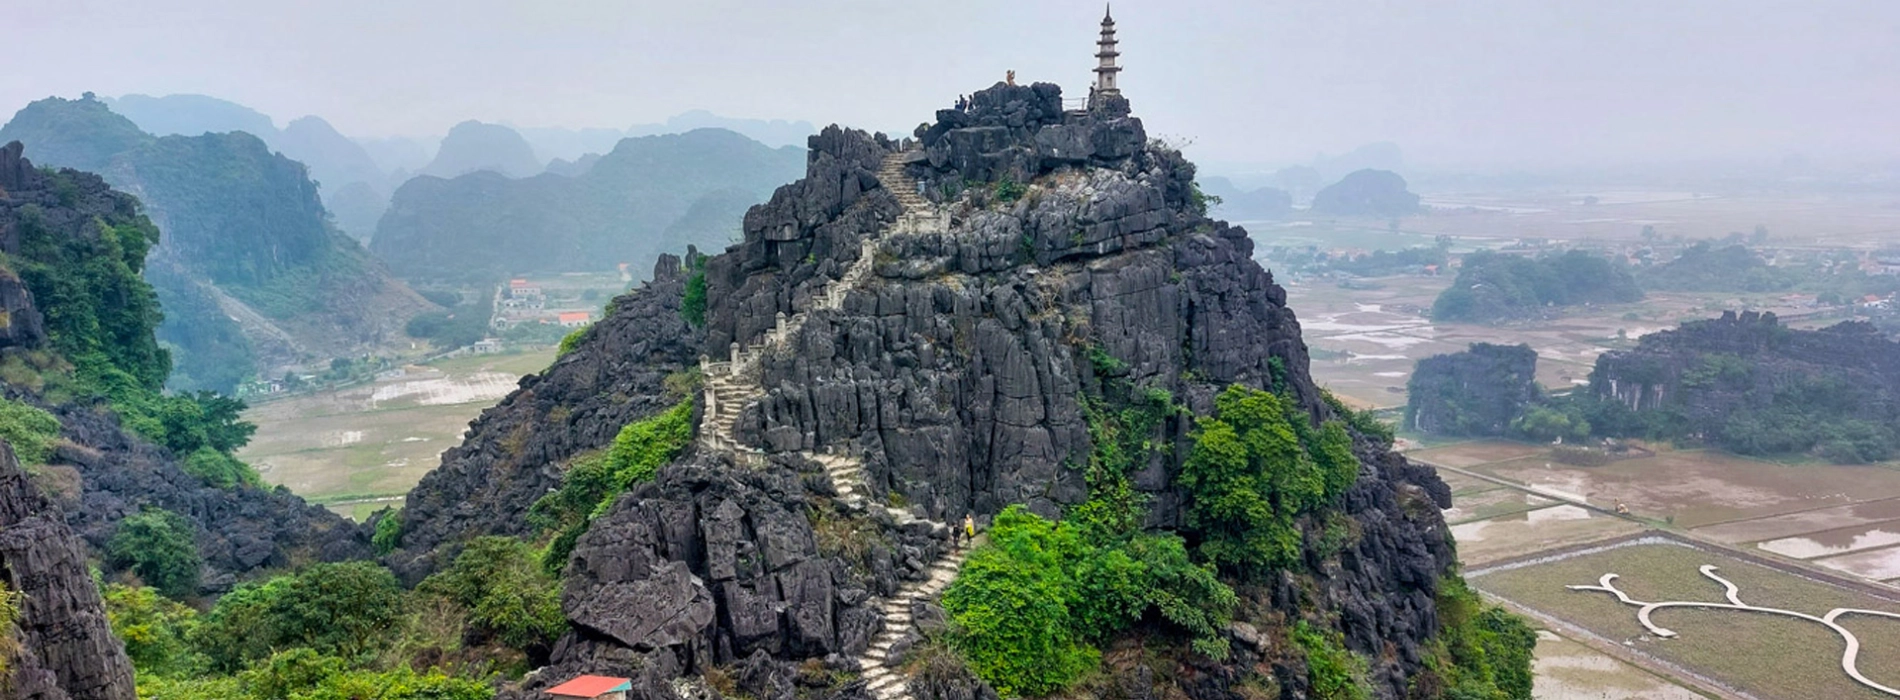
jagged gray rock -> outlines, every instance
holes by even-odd
[[[9,675],[0,679],[0,699],[17,700],[134,700],[133,668],[107,621],[103,601],[89,574],[85,546],[66,524],[60,509],[45,499],[22,470],[9,444],[0,440],[0,573],[8,590],[21,594],[16,636],[21,651],[7,660]]]

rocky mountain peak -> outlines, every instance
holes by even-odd
[[[810,138],[805,176],[746,213],[740,242],[631,293],[569,354],[477,422],[472,436],[410,495],[397,562],[408,577],[424,574],[460,542],[481,534],[534,535],[531,527],[493,515],[521,512],[562,482],[564,465],[607,444],[619,427],[670,408],[663,378],[697,366],[696,438],[677,459],[597,513],[567,559],[563,608],[575,631],[555,647],[551,666],[521,690],[536,690],[578,672],[628,676],[655,698],[673,696],[658,679],[743,664],[750,694],[790,698],[793,662],[804,660],[862,674],[850,697],[902,698],[908,686],[900,662],[922,626],[942,617],[933,597],[957,574],[947,526],[970,515],[981,522],[1015,504],[1054,519],[1091,496],[1084,470],[1096,452],[1100,407],[1135,390],[1179,407],[1153,426],[1149,451],[1127,473],[1148,529],[1182,529],[1189,495],[1175,482],[1193,445],[1194,415],[1212,415],[1217,395],[1232,385],[1273,390],[1315,421],[1336,415],[1308,374],[1307,352],[1285,293],[1256,262],[1245,230],[1208,218],[1193,185],[1195,168],[1177,152],[1151,140],[1124,100],[1097,99],[1091,109],[1065,110],[1058,86],[998,84],[901,140],[833,125]],[[1432,593],[1453,562],[1439,507],[1450,505],[1447,487],[1364,435],[1355,442],[1360,474],[1338,507],[1359,536],[1321,567],[1305,593],[1289,582],[1258,604],[1293,614],[1335,615],[1344,644],[1374,660],[1370,676],[1385,695],[1401,696],[1436,625]],[[1261,656],[1249,650],[1188,695],[1221,698]],[[687,289],[703,288],[704,324],[680,322]]]

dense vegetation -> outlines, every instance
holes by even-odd
[[[1377,250],[1370,253],[1333,255],[1314,246],[1272,248],[1267,255],[1277,270],[1311,273],[1337,272],[1364,277],[1376,277],[1422,272],[1431,267],[1442,269],[1447,265],[1449,244],[1441,243],[1433,246],[1416,246],[1395,251]]]
[[[9,399],[0,399],[0,438],[10,445],[19,461],[29,467],[46,463],[60,430],[60,423],[53,415],[39,408]]]
[[[1452,700],[1529,700],[1533,691],[1532,657],[1538,635],[1524,620],[1495,605],[1487,605],[1456,575],[1441,579],[1435,602],[1440,624],[1432,676],[1419,686],[1422,697],[1443,697]]]
[[[414,317],[406,324],[405,333],[414,338],[427,340],[438,349],[456,348],[471,345],[487,336],[493,311],[492,297],[479,295],[472,300],[443,311],[425,312]]]
[[[1404,426],[1435,435],[1471,437],[1508,435],[1514,421],[1541,398],[1541,390],[1535,382],[1536,352],[1527,345],[1508,346],[1474,342],[1467,351],[1432,356],[1418,361],[1407,383],[1408,399],[1404,416]]]
[[[1073,522],[1051,523],[1015,505],[995,517],[987,543],[972,553],[942,601],[957,625],[952,644],[968,659],[973,670],[1004,695],[1043,695],[1065,688],[1100,662],[1096,646],[1152,614],[1190,638],[1196,651],[1218,659],[1228,654],[1222,633],[1238,600],[1233,590],[1216,579],[1212,569],[1193,562],[1179,536],[1164,534],[1090,532]]]
[[[1705,240],[1696,242],[1684,249],[1673,260],[1643,268],[1637,278],[1645,289],[1675,291],[1736,293],[1766,293],[1790,291],[1813,294],[1819,303],[1833,305],[1848,304],[1869,295],[1883,297],[1900,291],[1900,276],[1871,274],[1860,269],[1858,255],[1853,251],[1837,251],[1815,255],[1783,255],[1794,259],[1772,265],[1759,254],[1745,245],[1740,233],[1719,241]]]
[[[114,566],[129,571],[165,595],[178,598],[193,594],[198,590],[202,559],[194,543],[194,525],[182,516],[162,509],[149,509],[121,520],[116,533],[107,546],[108,557]]]
[[[1336,504],[1357,479],[1359,463],[1352,451],[1353,430],[1375,441],[1390,440],[1389,431],[1368,416],[1337,407],[1342,420],[1315,425],[1295,403],[1271,392],[1232,386],[1217,397],[1215,414],[1196,418],[1189,457],[1177,482],[1189,498],[1183,533],[1143,530],[1146,504],[1128,477],[1172,448],[1158,437],[1168,421],[1192,419],[1165,391],[1132,389],[1122,380],[1109,379],[1102,397],[1083,400],[1093,447],[1085,472],[1091,497],[1054,523],[1015,505],[1000,514],[942,599],[952,621],[948,640],[970,669],[1007,697],[1064,692],[1099,667],[1101,646],[1138,625],[1181,642],[1179,651],[1219,660],[1230,654],[1224,634],[1241,601],[1234,588],[1273,581],[1278,574],[1307,575],[1308,557],[1331,558],[1352,535],[1351,521],[1338,513]],[[1460,699],[1516,700],[1529,698],[1529,654],[1536,637],[1523,622],[1496,608],[1485,608],[1454,578],[1442,585],[1443,616],[1426,683]],[[1365,659],[1346,649],[1336,631],[1297,619],[1283,631],[1304,661],[1313,697],[1340,700],[1370,698]],[[1107,374],[1117,369],[1115,360],[1097,351],[1091,358]]]
[[[1879,463],[1900,454],[1900,415],[1894,408],[1900,385],[1891,363],[1900,347],[1865,324],[1849,323],[1816,332],[1780,327],[1771,317],[1731,317],[1686,323],[1680,329],[1645,336],[1636,349],[1609,353],[1600,358],[1588,388],[1560,396],[1546,396],[1534,385],[1535,353],[1522,346],[1516,348],[1474,344],[1471,351],[1421,360],[1411,380],[1407,425],[1433,434],[1503,436],[1544,442],[1607,438],[1638,438],[1708,445],[1744,455],[1776,457],[1805,455],[1837,463]]]
[[[1005,694],[1041,695],[1066,688],[1099,664],[1098,646],[1144,620],[1156,621],[1198,655],[1224,659],[1229,652],[1223,634],[1239,598],[1218,575],[1224,571],[1242,581],[1297,562],[1301,539],[1296,520],[1332,504],[1355,479],[1358,466],[1345,425],[1332,421],[1316,428],[1290,403],[1269,392],[1232,387],[1218,398],[1216,415],[1201,418],[1180,484],[1189,495],[1187,535],[1144,531],[1146,499],[1132,488],[1129,476],[1171,449],[1158,437],[1167,422],[1188,418],[1165,390],[1139,390],[1116,378],[1119,361],[1095,349],[1089,356],[1105,379],[1103,396],[1083,399],[1093,448],[1084,470],[1090,497],[1055,524],[1014,506],[997,517],[985,543],[973,553],[943,599],[953,623],[950,641],[977,674]]]
[[[1757,254],[1740,243],[1723,245],[1710,241],[1701,241],[1685,249],[1672,261],[1645,268],[1639,276],[1643,288],[1653,290],[1726,292],[1766,292],[1787,290],[1796,283],[1795,275],[1790,270],[1770,266]]]
[[[1216,414],[1199,419],[1193,449],[1177,481],[1191,498],[1184,517],[1201,557],[1224,571],[1250,578],[1298,563],[1302,544],[1298,519],[1329,509],[1355,480],[1359,464],[1351,449],[1351,438],[1341,423],[1329,422],[1315,428],[1296,404],[1272,393],[1236,387],[1224,391],[1216,400]]]
[[[1575,305],[1631,302],[1644,298],[1628,268],[1605,258],[1582,251],[1573,250],[1564,253],[1533,258],[1482,251],[1465,256],[1456,279],[1434,302],[1431,314],[1433,320],[1483,323],[1536,317],[1543,314],[1545,308]]]
[[[79,224],[90,231],[56,230],[44,213],[30,205],[21,210],[17,228],[19,248],[7,261],[31,291],[44,319],[50,347],[63,361],[37,370],[37,377],[9,376],[9,382],[36,385],[46,398],[95,398],[107,400],[127,427],[183,457],[200,453],[198,468],[219,473],[215,481],[227,484],[256,480],[231,454],[248,441],[254,427],[238,419],[244,403],[206,392],[189,395],[168,395],[161,393],[171,368],[169,354],[155,339],[154,331],[162,316],[156,295],[140,276],[147,253],[157,240],[158,230],[128,206],[101,211],[90,221]],[[55,191],[81,192],[75,171],[46,171]]]
[[[1708,444],[1740,454],[1759,456],[1809,455],[1835,463],[1857,464],[1887,461],[1900,453],[1900,424],[1884,388],[1853,371],[1809,371],[1785,374],[1732,353],[1711,352],[1698,355],[1696,362],[1673,383],[1674,397],[1665,405],[1634,409],[1616,398],[1592,391],[1555,401],[1545,410],[1566,413],[1585,423],[1580,430],[1597,436],[1646,438]]]
[[[951,641],[977,674],[1005,695],[1041,695],[1065,688],[1099,663],[1098,645],[1148,617],[1162,620],[1196,652],[1220,659],[1229,653],[1222,633],[1238,601],[1235,592],[1217,578],[1213,566],[1195,561],[1179,535],[1142,531],[1146,502],[1132,489],[1129,476],[1166,448],[1156,438],[1159,427],[1179,411],[1166,391],[1135,391],[1122,381],[1110,380],[1105,398],[1084,400],[1093,448],[1085,473],[1091,498],[1072,509],[1065,521],[1055,524],[1014,505],[995,518],[986,543],[973,552],[942,600],[954,623]],[[1114,362],[1097,351],[1098,363]]]
[[[362,314],[372,312],[357,292],[381,287],[380,274],[357,243],[333,228],[303,165],[275,152],[256,136],[242,132],[154,137],[94,99],[66,100],[51,98],[32,103],[0,130],[0,142],[17,138],[28,144],[36,163],[102,172],[117,188],[138,190],[144,203],[166,223],[166,241],[149,279],[168,309],[159,337],[178,350],[174,388],[233,393],[240,380],[255,372],[255,355],[237,323],[219,307],[208,285],[246,304],[270,320],[289,321],[314,314]],[[154,228],[142,244],[148,248],[158,239]],[[143,264],[146,250],[126,248]]]
[[[404,592],[390,573],[371,562],[319,564],[265,581],[240,584],[204,613],[143,587],[114,583],[105,588],[108,616],[138,671],[140,696],[183,700],[242,699],[342,700],[346,698],[486,700],[493,690],[478,678],[497,654],[471,654],[463,642],[465,613],[452,581],[440,591]],[[493,589],[484,595],[535,600],[546,596],[544,583],[506,575],[524,563],[504,547],[481,550],[491,557],[457,563],[456,575],[490,581]],[[445,675],[444,668],[464,677]]]

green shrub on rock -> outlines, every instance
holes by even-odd
[[[175,513],[160,509],[149,509],[121,520],[116,533],[107,545],[108,558],[113,566],[133,572],[146,583],[173,599],[197,594],[202,559],[195,543],[195,530],[191,521]]]
[[[52,445],[57,438],[61,427],[59,421],[48,412],[20,402],[11,400],[0,400],[0,437],[12,446],[16,456],[21,463],[27,465],[45,464],[52,452]]]

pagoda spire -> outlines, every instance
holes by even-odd
[[[1098,65],[1094,70],[1097,76],[1093,91],[1098,94],[1107,95],[1119,95],[1117,76],[1121,69],[1117,64],[1118,55],[1115,25],[1110,7],[1105,4],[1105,14],[1101,24],[1101,31],[1097,50]]]

